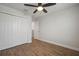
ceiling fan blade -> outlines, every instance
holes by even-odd
[[[32,13],[36,13],[37,12],[37,8],[36,10]]]
[[[49,6],[56,5],[56,3],[46,3],[48,4],[44,4],[43,7],[48,7]]]
[[[42,4],[43,3],[38,3],[38,6],[41,6]]]
[[[43,12],[47,13],[47,10],[45,9],[43,9]]]
[[[39,7],[37,6],[28,4],[24,4],[24,6],[28,6],[35,7]]]

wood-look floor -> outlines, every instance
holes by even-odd
[[[43,42],[39,40],[33,39],[33,42],[30,44],[26,44],[28,43],[21,45],[11,48],[5,50],[1,50],[0,52],[0,56],[79,56],[79,52],[77,51],[76,51],[69,49],[58,46],[53,44],[48,44],[50,43]]]

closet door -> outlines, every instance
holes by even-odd
[[[23,18],[19,17],[6,14],[2,13],[0,13],[0,50],[12,47],[18,45],[22,44],[27,43],[28,40],[27,40],[29,33],[29,31],[31,36],[31,30],[32,29],[28,26],[31,26],[29,25],[31,22],[29,24],[27,20],[31,20],[27,18]],[[29,30],[27,29],[30,29],[30,31]],[[30,35],[30,39],[31,37]],[[27,34],[28,34],[28,35],[27,36]]]

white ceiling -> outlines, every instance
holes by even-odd
[[[49,12],[47,13],[41,12],[37,12],[34,14],[33,15],[33,11],[37,8],[35,7],[24,6],[24,3],[1,3],[1,5],[4,5],[9,7],[14,8],[18,10],[22,11],[27,14],[32,15],[34,16],[32,17],[37,17],[45,15],[49,13],[57,11],[68,7],[76,5],[76,3],[56,3],[56,5],[48,7],[45,7],[45,9]],[[37,5],[37,3],[36,3],[32,3],[30,4]]]

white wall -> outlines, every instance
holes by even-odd
[[[0,5],[0,50],[12,47],[22,44],[27,43],[31,43],[32,39],[31,40],[32,34],[32,20],[30,16],[23,15],[25,14],[23,13],[22,12],[8,7]]]
[[[53,43],[58,44],[62,46],[76,50],[78,50],[79,52],[79,6],[77,6],[68,8],[58,11],[57,11],[53,13],[51,13],[47,15],[39,17],[38,19],[40,23],[39,27],[40,29],[39,28],[40,32],[40,38],[38,39],[45,41]]]

